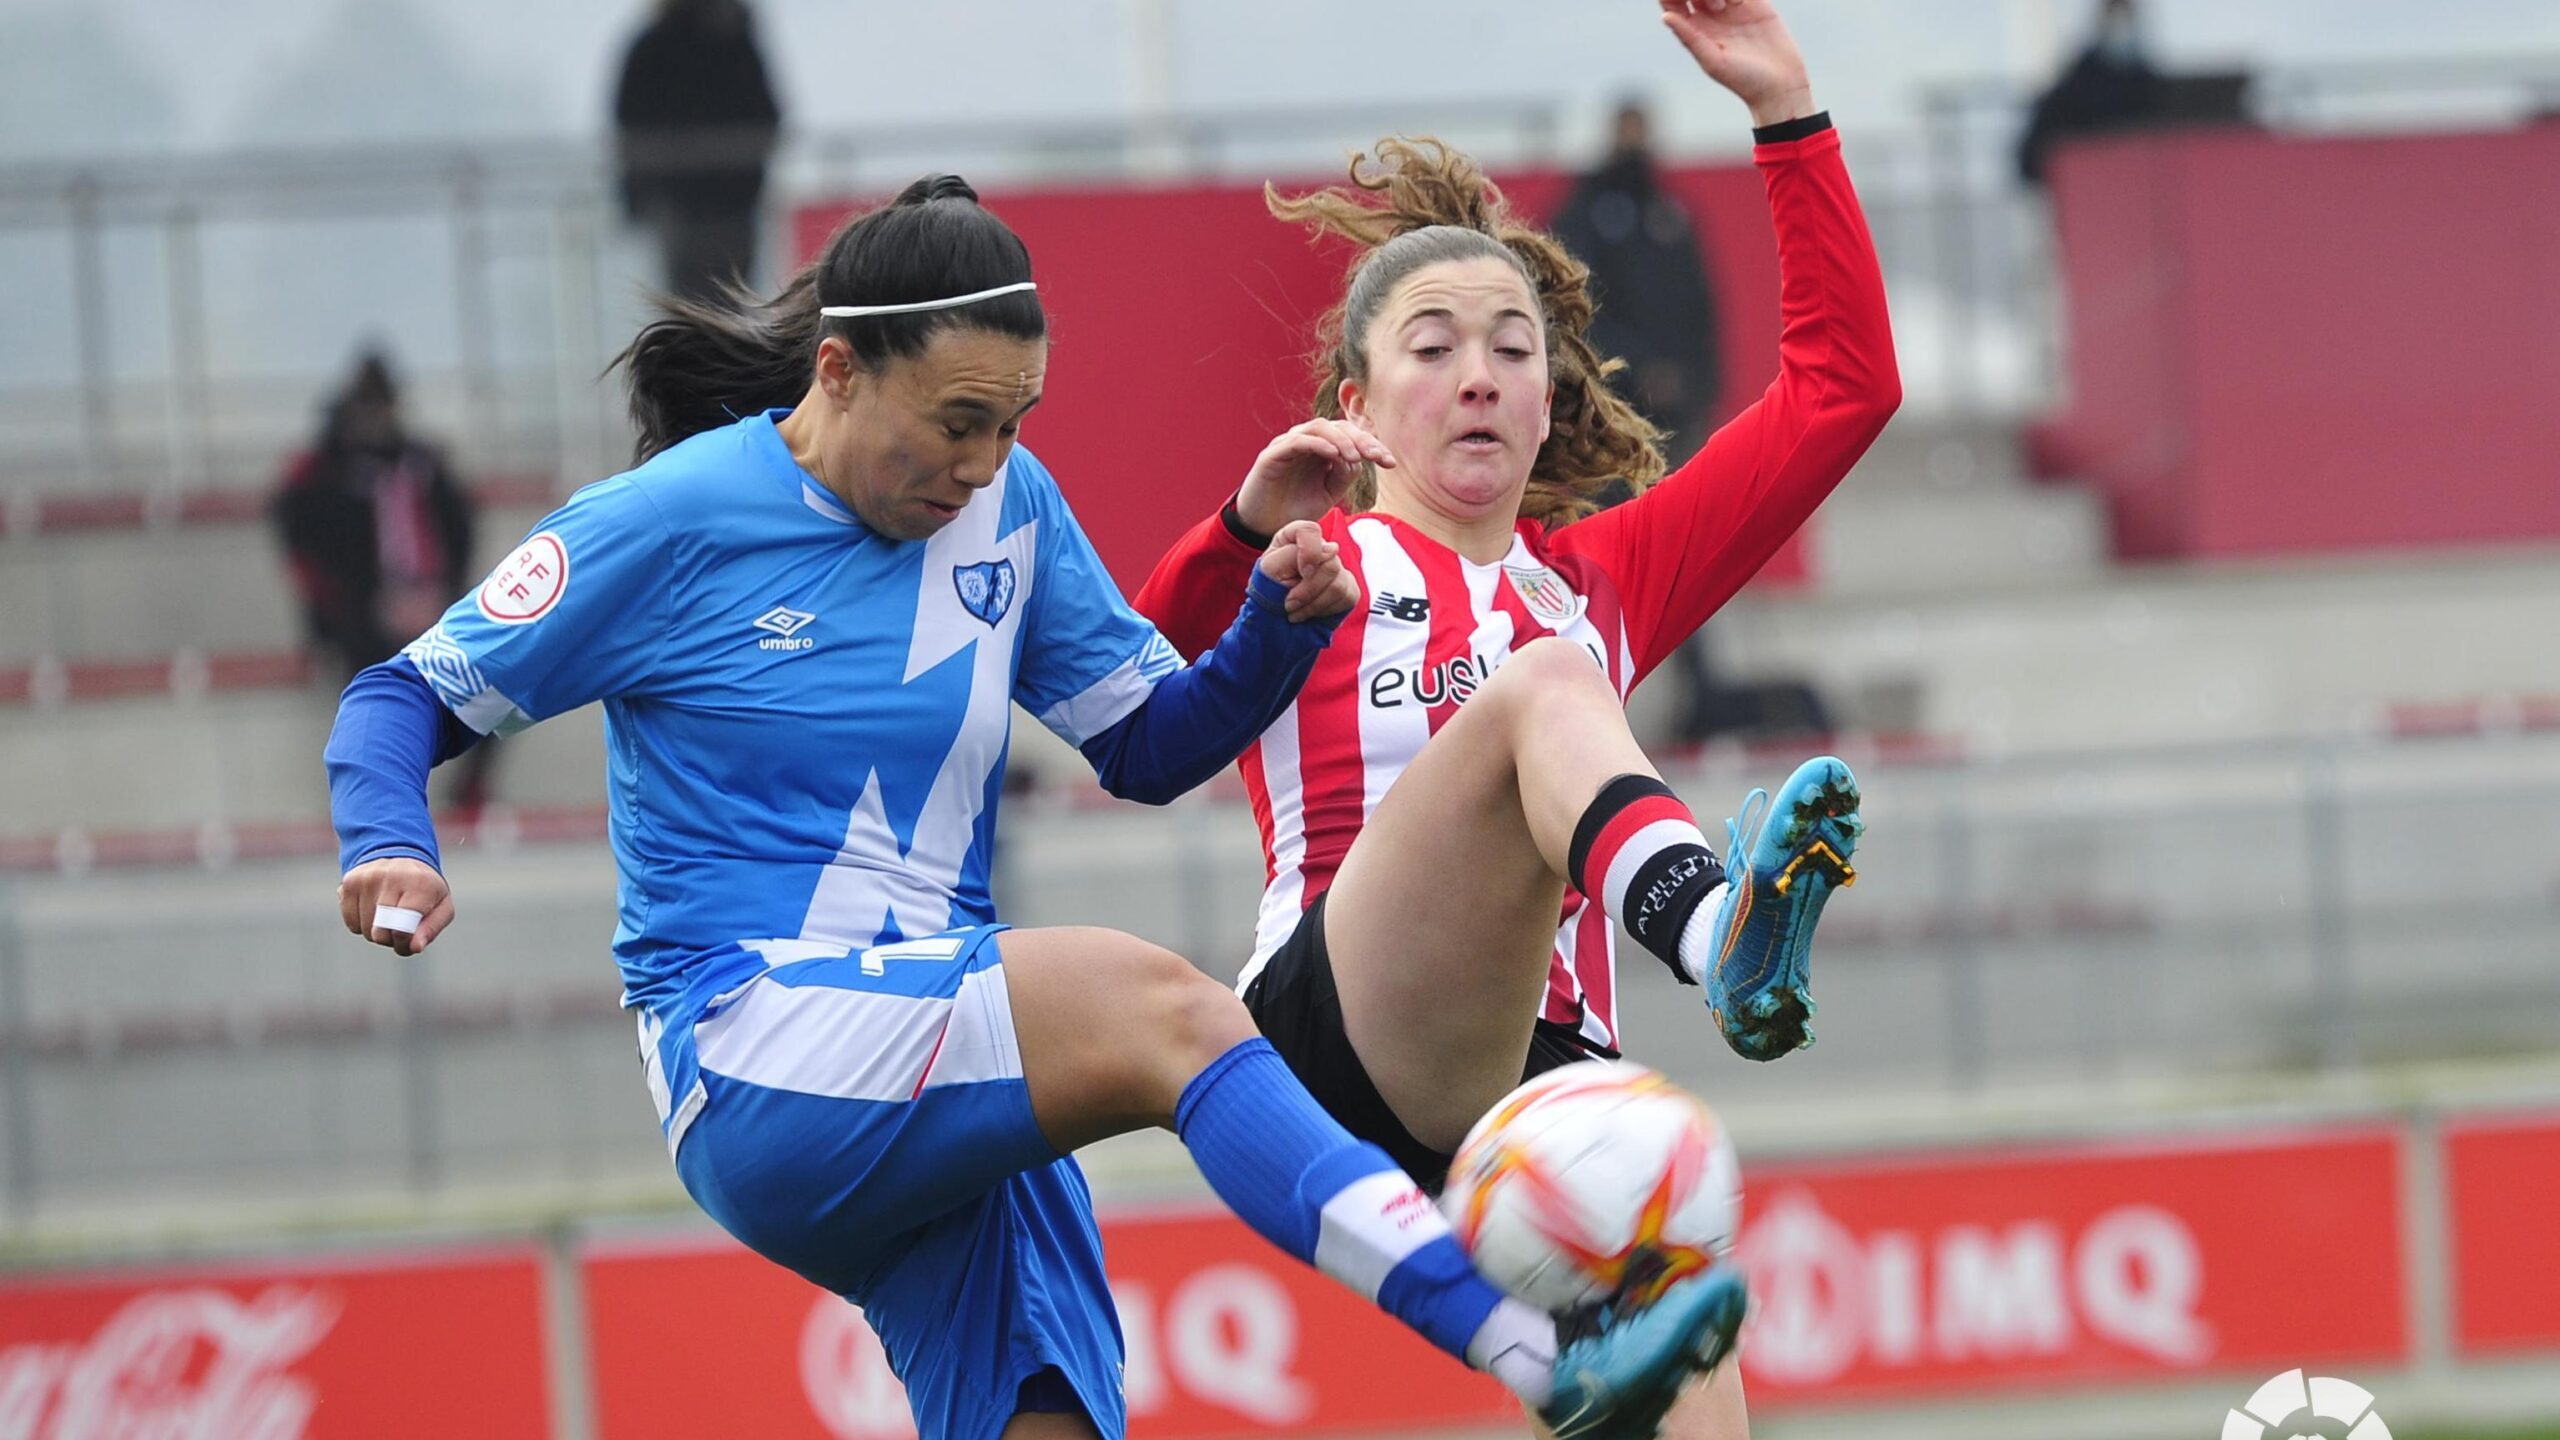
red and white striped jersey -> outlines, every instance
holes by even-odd
[[[1537,527],[1524,525],[1500,562],[1476,564],[1397,519],[1335,512],[1324,525],[1362,586],[1362,608],[1344,621],[1295,702],[1242,758],[1242,770],[1264,838],[1268,879],[1256,925],[1254,957],[1238,983],[1247,983],[1296,926],[1302,910],[1327,888],[1366,819],[1425,743],[1504,660],[1531,640],[1555,634],[1583,646],[1603,666],[1622,699],[1632,685],[1634,663],[1614,583],[1584,558],[1547,554]],[[1605,1044],[1615,1044],[1610,921],[1595,903],[1567,890],[1543,1014]]]
[[[1623,698],[1757,571],[1838,484],[1899,403],[1899,386],[1876,256],[1831,131],[1757,148],[1777,226],[1782,315],[1779,376],[1759,400],[1717,431],[1696,457],[1638,498],[1554,531],[1524,520],[1500,561],[1479,565],[1393,517],[1332,511],[1322,523],[1363,590],[1293,703],[1242,757],[1241,766],[1264,842],[1267,877],[1247,984],[1330,883],[1368,817],[1422,747],[1504,660],[1532,640],[1552,634],[1588,648]],[[1261,549],[1220,515],[1189,530],[1157,567],[1134,603],[1188,656],[1210,647]],[[1542,1016],[1615,1047],[1614,925],[1594,902],[1567,889]]]

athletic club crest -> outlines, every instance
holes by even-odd
[[[1014,600],[1017,588],[1016,571],[1010,559],[954,567],[953,576],[959,598],[968,611],[991,627],[999,624]]]
[[[1523,567],[1504,566],[1506,577],[1534,619],[1550,630],[1560,630],[1582,615],[1586,602],[1574,593],[1559,574],[1544,566]]]

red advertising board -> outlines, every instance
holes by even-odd
[[[531,1251],[479,1251],[382,1261],[0,1280],[0,1440],[138,1440],[142,1437],[252,1437],[256,1440],[388,1440],[392,1437],[470,1436],[474,1440],[541,1440],[549,1434],[539,1271]]]
[[[2134,1381],[2197,1372],[2267,1373],[2313,1362],[2397,1360],[2408,1353],[2397,1131],[2378,1127],[2242,1137],[1746,1167],[1746,1218],[1739,1243],[1758,1301],[1741,1354],[1755,1410],[1807,1401]]]
[[[2527,1116],[2485,1117],[2449,1123],[2443,1136],[2452,1268],[2454,1342],[2463,1353],[2560,1348],[2560,1293],[2552,1283],[2560,1274],[2560,1226],[2554,1223],[2555,1206],[2560,1206],[2560,1111]]]
[[[2148,130],[2092,138],[2057,153],[2051,190],[2068,350],[2068,403],[2031,440],[2040,471],[2090,486],[2107,499],[2117,552],[2139,557],[2256,556],[2519,541],[2560,536],[2560,492],[2549,459],[2560,446],[2560,349],[2549,342],[2560,313],[2560,249],[2548,237],[2548,179],[2560,166],[2560,123],[2395,135],[2272,133],[2252,128]]]
[[[1840,1402],[2406,1362],[2411,1350],[2401,1187],[2403,1131],[2382,1124],[2138,1143],[2042,1146],[1748,1166],[1741,1252],[1759,1299],[1741,1352],[1755,1410]],[[540,1267],[529,1249],[476,1250],[357,1261],[36,1277],[0,1283],[0,1440],[242,1436],[265,1440],[535,1440],[549,1433]],[[1518,1412],[1489,1381],[1463,1371],[1335,1284],[1285,1258],[1224,1214],[1188,1211],[1107,1220],[1104,1239],[1128,1344],[1126,1383],[1135,1437],[1171,1440],[1515,1424]],[[715,1235],[589,1247],[581,1254],[597,1433],[604,1440],[752,1434],[763,1440],[912,1440],[904,1397],[859,1312]],[[2560,1251],[2537,1207],[2560,1189],[2560,1114],[2456,1122],[2446,1133],[2458,1341],[2464,1353],[2560,1343],[2560,1308],[2543,1293]]]
[[[1518,1411],[1490,1381],[1463,1370],[1335,1283],[1293,1262],[1224,1214],[1187,1214],[1106,1222],[1104,1246],[1127,1341],[1126,1385],[1134,1438],[1145,1440],[1389,1430],[1451,1423],[1506,1424]],[[676,1245],[591,1251],[584,1264],[601,1440],[691,1440],[711,1434],[756,1435],[762,1440],[910,1440],[916,1432],[881,1348],[852,1306],[725,1242],[707,1240]]]
[[[2397,1362],[2408,1354],[2398,1133],[2379,1127],[2256,1134],[2219,1140],[2057,1147],[1749,1167],[1741,1249],[1759,1300],[1742,1349],[1754,1409],[1951,1392],[2130,1382],[2199,1373],[2265,1374],[2310,1363]],[[1107,1222],[1106,1249],[1128,1336],[1133,1434],[1156,1439],[1500,1423],[1513,1412],[1487,1383],[1467,1376],[1337,1286],[1288,1261],[1222,1215]],[[784,1440],[900,1440],[914,1433],[878,1346],[850,1308],[731,1248],[594,1255],[589,1296],[605,1440],[672,1440],[724,1421]],[[669,1313],[721,1315],[718,1327],[667,1327]],[[687,1391],[701,1373],[727,1376],[716,1397]]]

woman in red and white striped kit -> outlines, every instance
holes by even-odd
[[[1548,237],[1514,222],[1473,163],[1434,142],[1383,141],[1345,189],[1271,202],[1274,213],[1363,246],[1329,330],[1318,415],[1266,447],[1237,496],[1175,544],[1136,602],[1185,653],[1205,650],[1273,530],[1315,517],[1365,590],[1298,697],[1242,759],[1270,876],[1242,989],[1264,1032],[1334,1115],[1436,1189],[1466,1129],[1526,1075],[1618,1047],[1612,917],[1684,980],[1700,983],[1726,1041],[1747,1057],[1772,1060],[1807,1042],[1806,947],[1825,896],[1854,877],[1858,792],[1845,766],[1828,756],[1801,767],[1772,804],[1756,792],[1729,832],[1730,871],[1629,734],[1623,698],[1757,571],[1842,479],[1898,406],[1900,390],[1878,264],[1829,119],[1814,107],[1802,59],[1770,0],[1659,0],[1665,22],[1707,75],[1748,103],[1776,233],[1783,321],[1778,379],[1668,477],[1649,426],[1608,392],[1584,331],[1592,310],[1585,271]],[[1715,1381],[1674,1413],[1671,1433],[1742,1434],[1739,1382]],[[1593,496],[1612,483],[1641,493],[1596,515]]]

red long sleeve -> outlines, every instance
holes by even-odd
[[[1781,279],[1780,372],[1762,397],[1717,431],[1698,455],[1639,498],[1545,536],[1547,549],[1592,560],[1618,586],[1638,679],[1653,670],[1764,565],[1842,480],[1899,405],[1901,393],[1879,263],[1844,163],[1836,130],[1756,148],[1773,214]],[[1213,514],[1186,532],[1155,568],[1133,603],[1188,657],[1212,645],[1259,555]]]
[[[1637,499],[1553,532],[1547,542],[1555,552],[1589,557],[1615,581],[1623,601],[1637,679],[1654,669],[1745,583],[1813,513],[1872,442],[1899,404],[1901,391],[1878,260],[1843,160],[1836,130],[1756,148],[1776,228],[1782,319],[1779,374],[1761,398],[1717,431],[1697,456]]]

